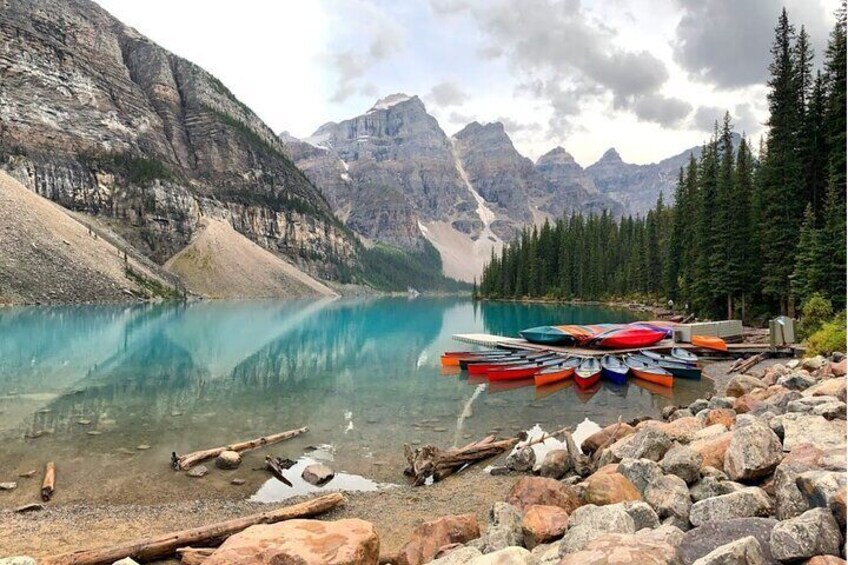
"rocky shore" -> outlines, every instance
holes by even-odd
[[[822,565],[845,563],[846,486],[846,360],[837,353],[829,359],[818,357],[780,363],[717,381],[716,394],[685,406],[667,407],[660,418],[611,423],[583,441],[579,450],[520,448],[505,458],[504,476],[492,476],[473,469],[449,479],[453,483],[381,493],[379,497],[403,496],[413,508],[444,487],[486,493],[476,511],[467,514],[468,504],[442,505],[450,514],[430,508],[400,543],[384,543],[386,517],[376,505],[373,512],[354,500],[350,508],[334,512],[321,520],[292,520],[273,525],[253,526],[234,536],[208,555],[190,557],[205,564],[289,562],[351,564],[564,564],[636,563],[693,565],[795,563]],[[36,563],[19,557],[17,561],[0,559],[0,565]],[[492,485],[503,491],[490,497]]]

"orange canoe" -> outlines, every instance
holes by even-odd
[[[692,345],[703,348],[720,351],[727,351],[728,349],[726,342],[721,338],[709,336],[694,335],[690,337]]]
[[[660,373],[648,370],[635,369],[631,367],[631,371],[635,377],[646,381],[652,383],[667,387],[673,387],[674,380],[672,375],[668,373]]]
[[[565,380],[571,377],[574,373],[575,367],[564,367],[562,368],[549,369],[536,374],[534,377],[535,386],[539,387]]]

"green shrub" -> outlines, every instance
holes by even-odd
[[[831,302],[818,293],[814,293],[802,304],[801,311],[801,317],[799,331],[801,337],[807,337],[811,336],[821,328],[833,315],[833,310]]]
[[[820,328],[809,336],[805,343],[808,355],[825,354],[829,354],[835,351],[846,351],[846,320],[844,312],[839,312],[833,319],[822,324]]]

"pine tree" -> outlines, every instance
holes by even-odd
[[[801,303],[813,293],[821,289],[823,277],[822,272],[822,260],[823,254],[821,246],[820,233],[816,226],[816,220],[812,202],[806,207],[802,226],[800,232],[800,237],[792,280],[792,288],[793,296]]]

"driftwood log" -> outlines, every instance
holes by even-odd
[[[225,446],[193,452],[186,455],[179,456],[173,451],[171,465],[176,470],[186,470],[199,463],[209,459],[214,458],[225,451],[230,451],[241,452],[281,442],[292,438],[302,434],[308,431],[308,426],[296,429],[262,437],[256,439]]]
[[[744,373],[746,372],[764,360],[768,358],[768,352],[763,352],[756,355],[754,355],[746,359],[740,359],[735,362],[728,371],[730,373],[737,372]]]
[[[412,449],[408,444],[404,444],[404,451],[409,467],[405,470],[405,474],[413,478],[413,486],[423,486],[430,477],[436,483],[466,466],[498,455],[518,444],[519,438],[512,438],[497,440],[495,436],[491,435],[480,440],[459,448],[451,448],[443,450],[431,445],[426,445],[417,449]]]
[[[269,524],[291,519],[309,517],[326,512],[344,503],[344,497],[339,493],[332,493],[309,501],[265,512],[210,525],[161,535],[107,547],[77,551],[40,560],[40,565],[108,565],[128,556],[141,563],[174,555],[177,549],[193,545],[210,546],[218,545],[231,536],[251,526],[259,524]]]
[[[44,477],[41,490],[41,497],[44,502],[49,501],[53,496],[55,485],[55,467],[54,462],[51,461],[46,464]]]

